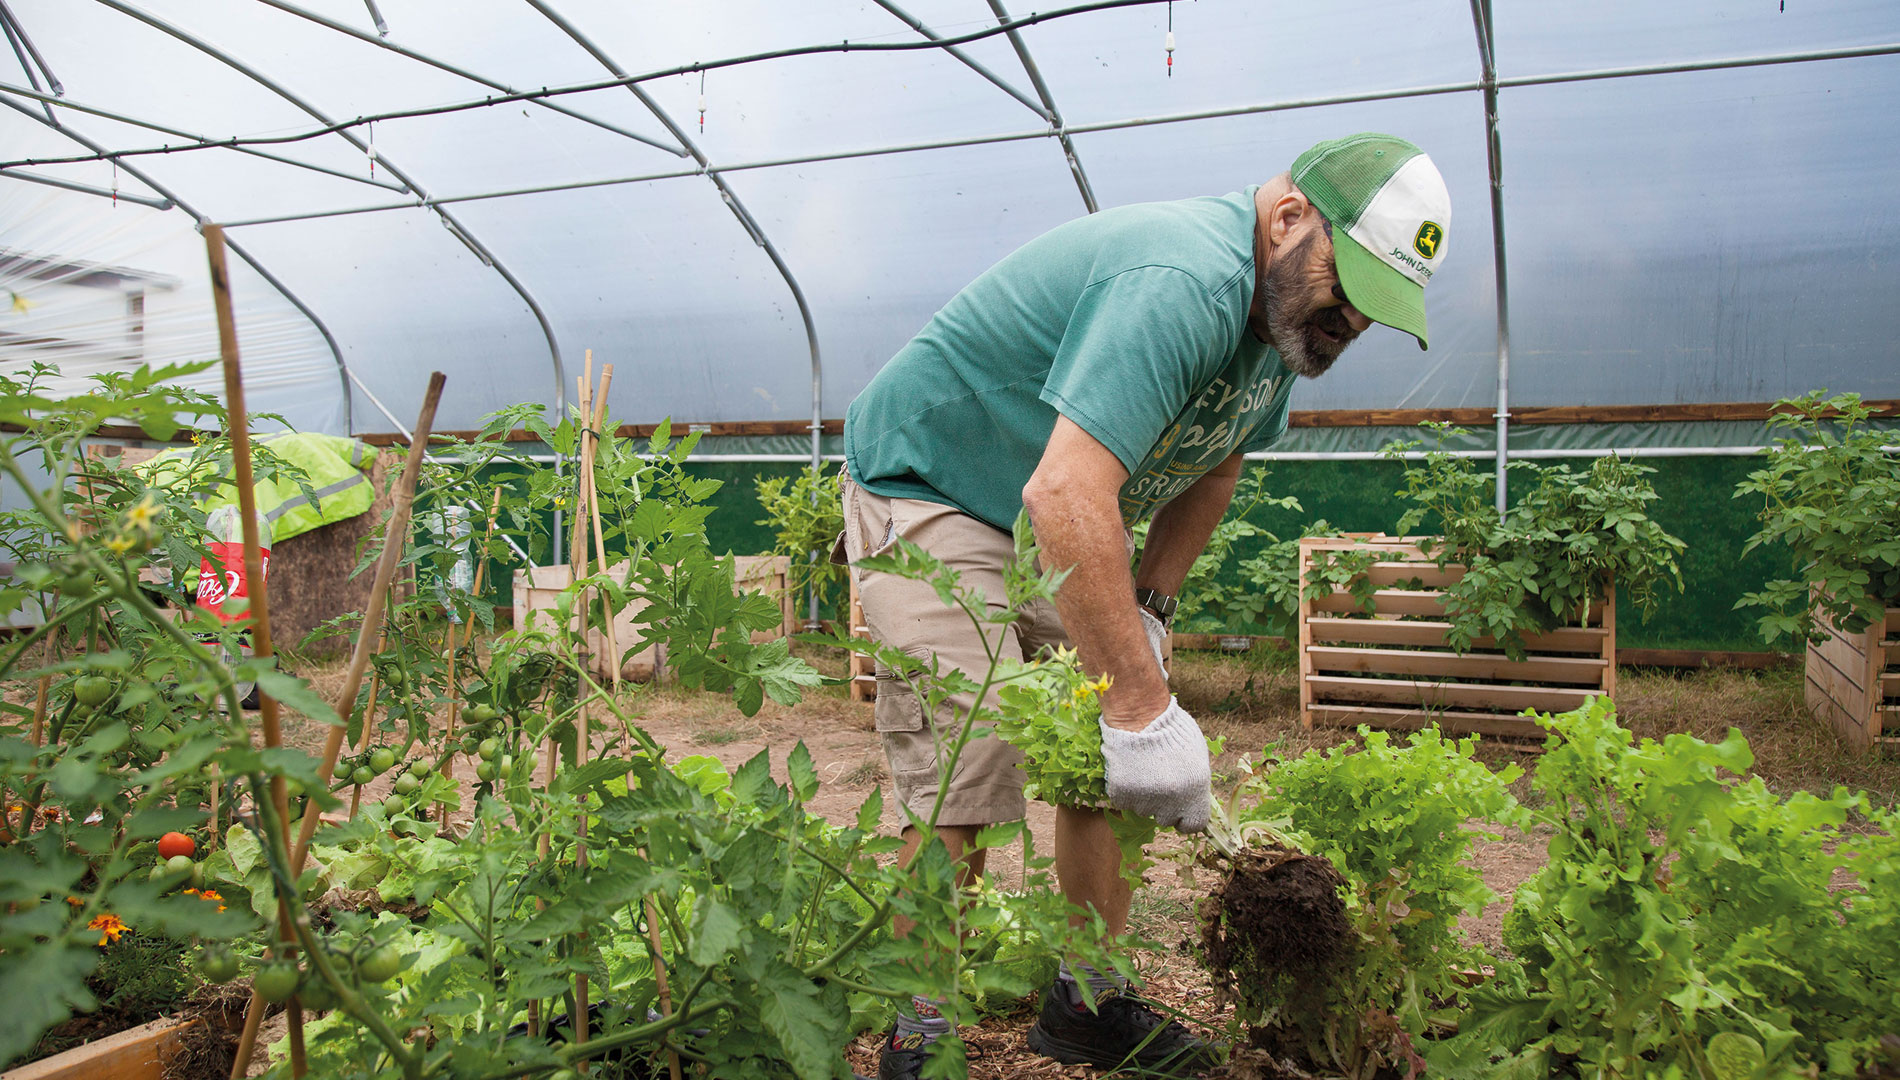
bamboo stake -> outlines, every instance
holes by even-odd
[[[234,480],[238,495],[254,656],[261,661],[272,656],[267,584],[262,560],[247,416],[221,226],[206,226],[205,233],[220,340],[229,433],[233,446]],[[293,995],[288,1008],[293,1077],[301,1078],[307,1071],[303,1041],[301,1005]],[[259,686],[259,717],[266,748],[281,747],[281,733],[276,700]],[[280,957],[294,958],[296,940],[287,897],[277,897],[281,945],[275,950]],[[286,786],[281,774],[271,778],[268,795],[286,829],[289,818]],[[243,1076],[255,1047],[256,1026],[247,1020],[239,1054],[243,1068],[234,1067],[233,1077]],[[262,1003],[254,994],[254,1005]]]
[[[446,377],[438,372],[432,374],[417,422],[376,571],[369,604],[357,636],[348,673],[339,699],[345,714],[352,708],[373,651],[368,643],[382,639],[386,601],[404,549],[411,508],[435,414]],[[318,778],[327,788],[347,732],[347,724],[332,727],[325,745]],[[308,853],[309,840],[317,828],[317,817],[309,814],[300,829],[296,848],[292,854],[292,872],[300,873]],[[363,728],[367,734],[372,717],[366,709]]]
[[[600,407],[594,399],[592,355],[590,348],[585,355],[585,374],[579,386],[580,412],[584,422],[581,445],[581,464],[577,477],[577,502],[575,518],[576,543],[573,547],[573,580],[578,581],[593,574],[592,565],[585,545],[586,525],[591,509],[591,477],[597,449],[596,441]],[[584,972],[575,974],[574,995],[570,1016],[577,1044],[587,1042],[588,978]],[[589,706],[583,698],[576,717],[577,731],[576,765],[584,765],[587,759],[589,730]],[[584,802],[580,806],[576,852],[576,869],[585,867],[586,808]],[[589,609],[584,593],[577,598],[578,631],[580,643],[586,646]],[[604,559],[604,549],[596,553]],[[580,939],[584,948],[585,936],[581,934]]]

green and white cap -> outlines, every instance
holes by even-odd
[[[1422,350],[1427,344],[1423,288],[1440,266],[1450,222],[1450,199],[1444,180],[1428,156],[1413,143],[1386,134],[1362,133],[1320,143],[1300,155],[1290,171],[1291,181],[1332,224],[1338,276],[1349,302],[1367,317],[1415,336]]]

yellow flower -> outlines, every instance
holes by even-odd
[[[106,913],[94,917],[88,925],[88,929],[100,931],[98,946],[103,947],[115,942],[129,929],[117,915]]]
[[[149,532],[153,529],[157,517],[162,513],[162,509],[157,503],[150,492],[147,492],[138,504],[129,509],[126,514],[127,520],[130,525],[141,530]]]
[[[116,554],[122,555],[127,553],[134,547],[136,542],[133,538],[123,535],[108,537],[104,542],[106,547]]]

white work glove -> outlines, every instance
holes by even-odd
[[[1164,657],[1163,647],[1170,633],[1165,624],[1147,608],[1138,605],[1137,609],[1158,664],[1165,678],[1169,675]]]
[[[1206,741],[1194,719],[1172,697],[1168,708],[1139,733],[1101,724],[1108,798],[1113,807],[1152,818],[1162,827],[1174,827],[1183,832],[1202,832],[1208,825],[1211,797],[1211,768]]]

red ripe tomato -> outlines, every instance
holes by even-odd
[[[161,837],[158,843],[158,853],[161,858],[168,859],[180,855],[189,857],[195,855],[195,841],[188,835],[177,832],[168,832]]]

